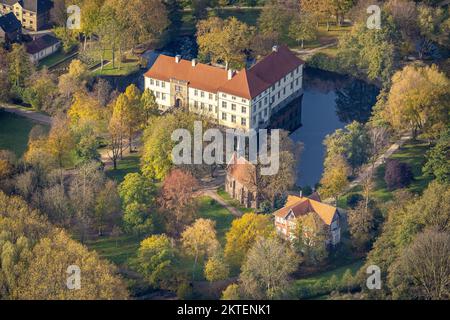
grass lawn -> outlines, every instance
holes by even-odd
[[[246,213],[254,212],[254,209],[250,208],[243,207],[237,200],[232,198],[224,189],[225,188],[221,187],[217,190],[218,195],[223,198],[223,199],[225,202],[241,211],[241,212]]]
[[[127,54],[127,62],[118,63],[120,58],[118,52],[116,52],[115,59],[115,65],[113,68],[112,57],[112,51],[108,49],[105,53],[104,59],[111,62],[103,67],[103,70],[99,69],[93,71],[94,76],[101,76],[99,75],[108,76],[125,76],[135,72],[139,70],[139,58],[131,54]],[[120,64],[120,69],[118,68]]]
[[[302,289],[311,290],[312,292],[317,284],[321,285],[321,284],[325,283],[331,279],[335,275],[340,282],[342,278],[347,269],[351,270],[353,277],[361,267],[365,264],[363,258],[346,265],[344,265],[333,270],[328,271],[317,274],[313,276],[295,280],[294,283],[294,291],[301,292]],[[322,300],[328,298],[328,294],[322,294],[316,295],[312,294],[307,299],[315,299]]]
[[[95,240],[90,240],[85,243],[88,248],[97,252],[101,258],[107,259],[117,265],[121,265],[126,264],[127,260],[136,256],[137,250],[139,247],[140,242],[139,238],[133,235],[126,235],[115,238],[111,237],[101,237]]]
[[[425,154],[429,147],[428,143],[421,141],[410,141],[404,145],[395,153],[391,157],[391,159],[396,159],[401,162],[408,164],[411,168],[414,175],[414,181],[406,188],[413,193],[421,193],[432,179],[432,177],[422,174],[422,167],[425,161]],[[378,168],[375,179],[375,187],[374,196],[381,201],[386,201],[392,199],[392,192],[388,190],[384,179],[385,169],[385,165],[383,165]]]
[[[38,124],[26,118],[15,115],[4,111],[0,111],[0,150],[4,149],[12,151],[19,157],[21,157],[27,148],[29,132],[30,132],[33,126]]]
[[[61,50],[56,53],[49,56],[43,59],[39,62],[39,68],[41,68],[45,66],[49,68],[59,63],[69,57],[75,54],[75,52],[65,53]]]
[[[207,196],[200,197],[200,206],[198,210],[199,217],[212,220],[216,222],[216,229],[218,238],[222,245],[226,244],[225,243],[225,235],[231,226],[232,221],[236,218],[226,209],[219,204],[213,199]]]
[[[212,10],[208,11],[208,17],[217,16],[223,19],[231,17],[235,17],[239,20],[251,26],[256,26],[261,10],[259,9],[242,9],[232,8],[234,9],[216,10]],[[184,36],[190,34],[194,35],[196,31],[196,25],[197,21],[193,16],[193,11],[183,11],[181,19],[182,23],[181,28]]]
[[[310,49],[319,47],[330,43],[335,42],[345,33],[350,31],[351,27],[345,26],[331,26],[328,32],[325,25],[320,25],[318,29],[317,39],[310,41],[304,41],[304,49]],[[335,47],[325,49],[320,51],[327,54],[331,56],[335,56],[337,51],[337,47]],[[294,48],[301,49],[300,44],[290,39],[285,39],[285,40],[289,46]]]
[[[116,170],[110,169],[106,170],[106,175],[111,179],[115,180],[117,183],[121,183],[124,179],[124,178],[128,173],[132,173],[139,172],[140,168],[140,153],[135,153],[129,155],[118,161],[117,168]]]

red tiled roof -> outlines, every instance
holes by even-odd
[[[286,46],[280,46],[276,52],[273,52],[250,68],[249,70],[243,69],[235,74],[231,80],[228,80],[228,74],[226,70],[221,68],[199,63],[192,67],[191,61],[181,59],[179,63],[176,63],[175,58],[170,56],[160,55],[151,68],[145,75],[147,77],[168,81],[173,78],[180,80],[188,81],[190,87],[211,92],[215,92],[219,91],[250,99],[255,97],[278,81],[288,73],[304,63],[301,59],[297,58]]]

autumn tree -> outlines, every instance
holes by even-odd
[[[290,23],[289,28],[289,36],[296,41],[301,43],[301,48],[304,49],[304,41],[311,41],[316,39],[317,35],[317,31],[315,26],[312,20],[309,15],[304,14],[300,15],[297,15],[294,20]]]
[[[360,201],[356,206],[356,207],[348,210],[348,221],[349,229],[353,244],[358,250],[362,251],[367,248],[374,235],[374,209],[366,206],[364,202]]]
[[[172,239],[163,234],[161,235],[153,235],[142,241],[138,250],[137,261],[138,269],[152,286],[156,288],[169,289],[173,288],[175,269],[177,265],[177,252]]]
[[[12,49],[7,55],[8,67],[8,77],[11,88],[12,93],[18,98],[22,98],[23,91],[25,87],[27,79],[32,75],[34,71],[34,67],[24,46],[17,44],[13,44]]]
[[[341,156],[337,155],[332,158],[327,159],[322,177],[320,181],[320,194],[324,197],[333,197],[336,203],[339,196],[345,189],[349,184],[348,177],[350,173],[349,167],[345,159]]]
[[[186,224],[188,224],[193,220],[196,208],[196,200],[194,197],[194,193],[198,186],[198,180],[190,174],[179,169],[173,169],[164,180],[159,198],[159,202],[163,211],[164,219],[166,223],[166,227],[170,233],[175,235],[180,234]]]
[[[226,244],[224,250],[224,254],[227,262],[233,267],[237,267],[241,266],[247,253],[258,237],[270,237],[274,235],[274,229],[272,221],[268,215],[260,215],[253,213],[247,213],[240,218],[233,220],[230,230],[226,233]]]
[[[141,101],[146,120],[146,125],[148,122],[150,117],[158,114],[158,107],[154,93],[149,89],[147,88],[143,93],[141,97]]]
[[[187,255],[194,257],[194,261],[192,274],[192,278],[194,281],[195,270],[199,259],[203,260],[207,256],[211,257],[215,253],[216,253],[220,245],[217,239],[215,227],[215,222],[211,220],[207,219],[199,218],[190,226],[185,229],[181,236],[182,243]]]
[[[208,281],[212,282],[217,281],[224,280],[228,278],[230,273],[230,269],[224,258],[223,253],[219,252],[210,257],[206,263],[204,269],[205,277]]]
[[[400,132],[403,130],[411,130],[416,137],[420,132],[424,137],[431,138],[437,137],[438,133],[443,130],[448,122],[449,95],[450,81],[435,65],[423,67],[407,66],[392,77],[392,85],[385,106],[381,111],[381,115],[392,127],[395,131]]]
[[[75,241],[64,232],[50,224],[42,213],[29,207],[24,201],[16,197],[8,197],[0,192],[0,234],[2,234],[2,245],[0,249],[0,295],[6,299],[47,300],[62,300],[71,299],[75,300],[112,299],[127,299],[128,295],[124,282],[117,274],[112,264],[100,259],[95,252],[91,252]],[[71,266],[78,266],[81,270],[81,288],[77,290],[67,290],[67,270]]]
[[[222,293],[221,300],[240,300],[241,295],[240,294],[240,290],[238,285],[236,284],[230,284]]]
[[[133,151],[132,144],[135,133],[141,128],[144,118],[143,106],[141,103],[141,93],[137,87],[133,84],[129,85],[124,94],[125,99],[123,99],[119,96],[117,104],[120,101],[125,103],[125,105],[121,106],[124,114],[125,126],[127,127],[130,151]]]
[[[242,268],[242,272],[239,278],[240,286],[247,297],[254,299],[275,299],[285,297],[287,293],[289,286],[288,282],[290,274],[294,272],[298,266],[298,258],[289,246],[287,246],[275,238],[258,238],[251,248],[248,252],[245,262]]]
[[[274,35],[275,39],[278,41],[288,34],[288,31],[291,20],[296,12],[298,12],[298,1],[289,1],[271,0],[266,2],[258,19],[258,32],[264,35]]]
[[[144,144],[143,153],[141,160],[141,171],[147,178],[154,179],[163,180],[174,166],[173,159],[173,152],[177,142],[172,139],[172,133],[176,130],[182,128],[186,129],[193,134],[194,122],[197,120],[203,120],[193,113],[188,113],[181,111],[177,111],[172,113],[166,114],[160,117],[152,117],[149,122],[144,132],[143,137]],[[187,169],[193,165],[186,165],[183,169]],[[204,127],[207,127],[207,121],[203,121]]]
[[[38,110],[42,110],[48,112],[52,112],[52,103],[56,97],[57,91],[56,81],[53,75],[45,67],[41,70],[36,72],[32,75],[26,81],[26,87],[23,94],[24,101],[30,104],[34,109]]]
[[[197,26],[197,40],[199,47],[199,54],[206,60],[210,60],[214,62],[224,62],[227,68],[240,68],[244,66],[245,62],[245,49],[250,48],[250,40],[253,29],[244,23],[239,21],[234,17],[223,20],[217,17],[212,17],[208,19],[200,21]]]
[[[99,164],[95,162],[91,162],[79,166],[73,173],[73,176],[70,182],[68,193],[73,212],[75,216],[76,226],[81,238],[81,242],[84,242],[95,220],[95,208],[97,204],[97,198],[100,190],[104,188],[105,178],[103,173],[99,169]]]
[[[294,247],[299,254],[303,263],[310,265],[321,265],[328,257],[329,252],[326,243],[328,236],[327,227],[321,219],[316,213],[309,213],[309,214],[299,217],[296,222],[294,245]]]
[[[99,190],[96,200],[94,211],[94,223],[97,228],[99,236],[103,236],[104,230],[112,230],[114,226],[116,226],[120,224],[122,216],[121,211],[120,198],[117,190],[117,186],[115,182],[111,180],[107,180],[105,184],[103,189]]]
[[[397,282],[386,280],[394,277],[397,267],[400,263],[399,257],[408,255],[405,251],[414,241],[417,236],[428,229],[432,229],[438,232],[448,233],[450,229],[449,216],[450,209],[447,199],[450,193],[450,189],[447,184],[441,184],[436,181],[432,181],[424,191],[422,196],[414,196],[403,190],[395,192],[393,201],[386,204],[386,216],[382,233],[376,240],[373,245],[373,249],[369,252],[365,266],[360,270],[364,271],[370,265],[378,265],[382,271],[382,281],[387,284],[380,290],[373,291],[364,289],[364,293],[370,298],[391,297],[395,291],[399,294],[395,296],[401,299],[400,295],[403,295],[404,284],[403,279]],[[430,251],[427,259],[423,258],[422,262],[432,261],[434,254]],[[409,289],[411,294],[418,287],[412,283]]]
[[[409,299],[446,300],[450,298],[450,290],[449,286],[450,272],[450,234],[447,232],[441,232],[434,230],[427,230],[417,235],[409,246],[405,249],[392,268],[389,279],[393,294],[393,299]]]
[[[9,81],[9,64],[7,52],[4,48],[0,48],[0,101],[8,101],[10,97],[10,89],[11,85]]]

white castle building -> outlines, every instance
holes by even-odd
[[[228,127],[246,130],[264,127],[268,122],[271,115],[302,94],[302,83],[304,62],[285,46],[274,46],[272,52],[267,56],[248,69],[243,69],[237,72],[205,64],[199,63],[195,60],[190,61],[182,59],[181,56],[172,57],[164,55],[160,55],[145,76],[145,87],[153,92],[160,109],[164,111],[172,107],[182,107],[194,112],[212,117],[221,125]]]

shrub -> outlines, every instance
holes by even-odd
[[[363,196],[361,194],[357,193],[352,193],[354,194],[350,194],[347,199],[347,205],[352,208],[355,208],[358,203],[362,200],[363,200]]]
[[[393,189],[403,188],[409,185],[413,179],[413,175],[411,169],[407,164],[399,162],[399,160],[391,159],[386,162],[386,166],[384,179],[386,183],[389,190],[395,190]]]

